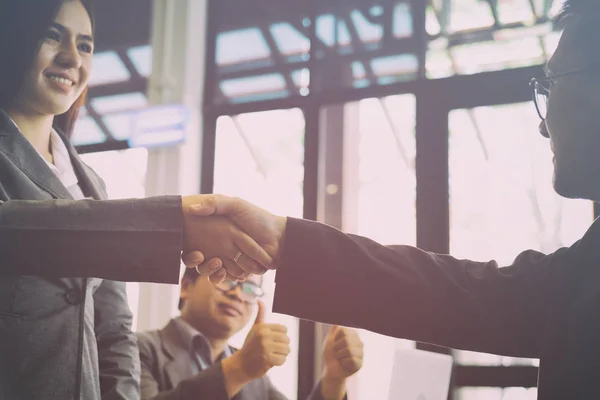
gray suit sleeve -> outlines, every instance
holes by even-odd
[[[276,388],[268,377],[264,377],[263,379],[267,388],[268,396],[267,400],[288,400],[286,396],[285,396]]]
[[[160,391],[158,378],[155,377],[155,372],[159,368],[156,354],[146,333],[138,333],[137,336],[138,341],[141,376],[140,381],[141,399],[154,399]],[[173,397],[171,398],[175,399],[178,397]]]
[[[95,331],[97,340],[100,383],[102,400],[125,400],[138,399],[140,395],[139,383],[140,375],[140,366],[136,335],[131,331],[132,315],[128,305],[125,283],[112,281],[104,280],[94,294],[95,320]]]
[[[182,226],[181,196],[165,196],[143,199],[113,200],[53,200],[35,201],[13,200],[0,203],[0,275],[36,275],[50,277],[94,277],[122,281],[136,281],[170,283],[174,284],[178,282],[180,262]]]
[[[142,334],[138,335],[141,370],[141,400],[229,400],[225,387],[224,377],[220,362],[190,378],[182,380],[176,387],[170,390],[161,390],[159,386],[159,380],[154,374],[165,365],[159,365],[153,347],[147,337]]]
[[[325,400],[322,395],[321,390],[321,382],[319,381],[315,386],[312,391],[307,400]],[[344,400],[345,400],[349,397],[345,393]]]

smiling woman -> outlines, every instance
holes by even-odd
[[[0,42],[0,54],[5,55],[2,68],[5,72],[0,79],[0,109],[13,109],[17,114],[22,107],[21,113],[38,112],[56,115],[54,126],[66,135],[70,137],[79,109],[84,105],[92,59],[94,18],[93,9],[89,1],[67,1],[68,6],[59,7],[63,0],[54,0],[41,2],[26,0],[16,2],[4,1],[3,8],[3,29],[8,34],[3,37],[15,38]],[[26,12],[31,23],[23,24],[21,18],[10,18]],[[17,46],[15,41],[20,41]]]

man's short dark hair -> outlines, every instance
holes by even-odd
[[[595,7],[596,10],[600,10],[600,1],[596,0],[565,0],[561,10],[556,18],[557,23],[562,23],[569,17],[576,14],[579,14],[590,9],[591,7]]]

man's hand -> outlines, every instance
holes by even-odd
[[[220,258],[216,257],[209,259],[211,260],[205,261],[204,253],[197,251],[190,251],[182,254],[182,260],[187,268],[196,268],[197,272],[202,276],[207,276],[212,283],[216,284],[220,283],[227,278],[227,272],[226,268],[222,268],[223,264]],[[230,275],[229,278],[233,280],[237,280]]]
[[[250,273],[264,273],[267,267],[273,264],[273,259],[257,242],[226,217],[218,216],[212,216],[204,218],[196,217],[194,207],[200,206],[207,200],[213,203],[212,196],[207,199],[206,195],[182,196],[183,226],[183,258],[186,265],[194,264],[189,260],[199,261],[195,265],[199,264],[206,258],[212,259],[204,265],[204,269],[211,271],[205,275],[211,275],[220,269],[220,261],[229,275],[235,278],[245,278]],[[215,260],[216,256],[221,260]]]
[[[287,219],[288,218],[275,215],[240,198],[234,198],[221,195],[205,195],[201,206],[193,208],[191,211],[194,215],[200,216],[219,215],[228,217],[253,238],[276,261],[280,258],[280,254],[283,248],[283,244]]]
[[[330,330],[323,344],[323,355],[324,369],[321,381],[321,392],[325,400],[340,400],[344,398],[345,392],[345,383],[347,378],[359,371],[362,366],[363,358],[363,344],[357,332],[349,328],[337,326],[333,326]]]
[[[264,324],[265,305],[259,300],[258,305],[258,314],[253,327],[249,333],[242,348],[230,357],[223,360],[222,366],[227,392],[230,398],[239,392],[243,386],[255,379],[263,377],[272,367],[282,365],[290,351],[289,340],[286,326],[275,324]]]
[[[269,269],[275,269],[280,258],[283,247],[287,218],[275,215],[240,198],[233,198],[221,195],[203,195],[201,204],[190,208],[190,213],[198,217],[217,215],[226,216],[251,237],[271,256],[275,262],[267,266],[262,265]],[[211,268],[218,262],[214,260],[204,263],[194,263],[194,259],[205,258],[198,255],[184,254],[184,261],[188,267],[198,265],[198,270],[202,275],[211,276],[211,281],[218,282],[226,276],[225,271]],[[229,271],[229,264],[225,264],[225,268],[228,273],[239,276],[239,270]],[[253,270],[248,272],[255,274],[260,274],[266,272],[265,268],[261,271]],[[208,254],[203,255],[209,258]]]

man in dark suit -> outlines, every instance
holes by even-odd
[[[215,285],[198,275],[194,269],[188,269],[181,281],[180,316],[172,320],[161,330],[137,334],[142,371],[141,378],[142,400],[168,400],[224,399],[249,400],[284,400],[285,396],[278,391],[265,374],[272,368],[283,364],[290,350],[286,327],[278,324],[268,324],[264,322],[264,305],[259,299],[263,294],[261,277],[251,276],[243,283],[227,280]],[[313,400],[340,400],[345,398],[345,383],[347,378],[359,370],[362,364],[362,343],[356,332],[350,329],[334,326],[326,338],[323,349],[324,372],[320,381],[309,398]],[[228,340],[249,323],[255,304],[258,304],[258,314],[242,348],[237,350],[229,346]]]
[[[596,221],[578,243],[550,254],[529,250],[522,252],[511,265],[501,268],[495,261],[483,262],[456,259],[448,255],[431,253],[409,246],[384,246],[366,238],[343,233],[323,224],[275,216],[242,200],[216,196],[212,205],[206,200],[204,210],[198,215],[226,214],[263,246],[279,264],[274,306],[275,311],[319,321],[361,327],[392,336],[428,342],[453,348],[519,357],[539,358],[538,395],[539,400],[600,399],[600,219]],[[565,28],[556,51],[546,66],[546,75],[532,80],[532,93],[540,120],[539,133],[549,139],[554,156],[554,189],[564,197],[600,201],[600,38],[600,2],[596,0],[567,0],[562,15]],[[382,318],[376,311],[386,309],[386,318]],[[519,230],[519,222],[515,220],[515,230]],[[306,296],[306,288],[310,288],[310,296]]]

